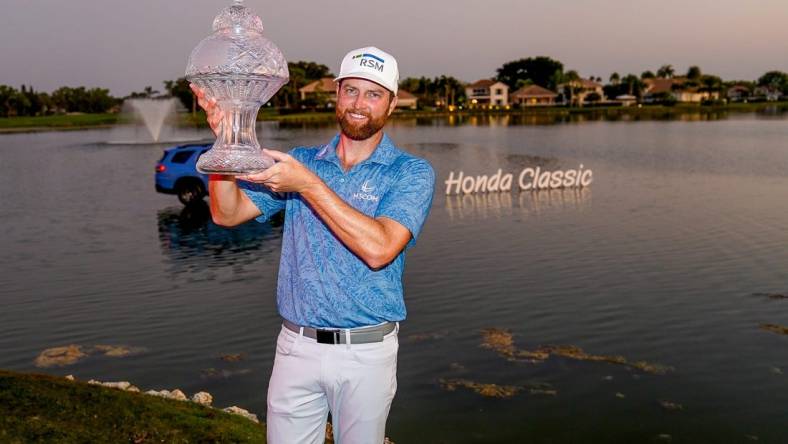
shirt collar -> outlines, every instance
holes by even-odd
[[[370,156],[358,165],[362,165],[369,162],[378,163],[384,165],[390,165],[398,155],[397,149],[387,134],[384,133],[383,137],[376,148]],[[336,148],[340,140],[340,136],[338,133],[334,138],[319,151],[316,157],[319,160],[327,161],[335,164],[341,168],[340,162],[336,153]]]

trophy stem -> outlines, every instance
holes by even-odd
[[[217,104],[223,115],[218,140],[222,141],[225,145],[236,147],[239,149],[260,149],[256,134],[256,119],[261,104],[257,102],[223,101]]]
[[[243,175],[263,171],[275,163],[274,159],[262,152],[256,136],[256,121],[258,110],[262,105],[258,102],[230,100],[217,102],[217,105],[222,114],[222,118],[217,139],[212,148],[201,156],[197,163],[197,168],[199,172],[232,175]]]

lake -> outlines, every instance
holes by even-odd
[[[399,147],[430,160],[436,170],[438,184],[431,214],[415,248],[408,252],[405,279],[408,319],[401,325],[397,391],[386,432],[397,443],[479,443],[788,442],[788,337],[760,327],[765,324],[788,325],[788,286],[788,116],[782,114],[698,115],[664,121],[543,121],[506,116],[396,120],[386,130]],[[265,418],[267,388],[280,321],[274,305],[282,226],[252,222],[230,230],[212,224],[206,206],[184,209],[174,197],[154,192],[154,166],[166,145],[108,145],[112,130],[0,135],[1,230],[0,283],[0,368],[114,381],[128,380],[145,390],[179,388],[189,395],[201,390],[212,393],[215,406],[239,405]],[[581,189],[519,192],[515,183],[522,168],[568,169],[580,166],[593,170],[593,184]],[[326,143],[336,131],[334,126],[264,123],[257,131],[263,145],[281,148]],[[97,353],[65,367],[37,368],[33,361],[44,349],[71,344],[131,346],[132,356],[114,357]],[[489,175],[500,169],[515,176],[514,191],[445,196],[449,174]],[[549,356],[532,360],[526,351],[541,351]]]

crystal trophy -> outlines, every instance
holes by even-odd
[[[259,108],[271,98],[289,79],[287,62],[278,47],[263,35],[263,27],[260,17],[244,6],[242,0],[235,0],[233,5],[224,8],[213,20],[213,33],[201,41],[193,50],[189,58],[185,77],[204,91],[207,97],[215,98],[222,115],[217,138],[211,149],[202,155],[196,164],[199,172],[233,175],[247,174],[262,171],[274,164],[274,159],[262,152],[255,133],[256,119]]]

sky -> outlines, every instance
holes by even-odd
[[[261,16],[267,37],[276,43],[289,61],[307,60],[326,64],[335,74],[345,52],[372,44],[396,56],[401,77],[451,75],[468,82],[495,76],[497,68],[507,61],[534,56],[548,56],[563,62],[565,69],[576,69],[583,77],[598,76],[606,80],[612,72],[638,74],[670,63],[680,74],[693,64],[726,80],[754,80],[768,70],[788,71],[788,0],[434,0],[331,0],[245,0],[245,4]],[[0,83],[13,86],[32,85],[38,90],[51,91],[60,86],[104,87],[119,97],[149,86],[162,91],[162,81],[183,76],[189,54],[198,41],[210,34],[213,17],[232,0],[3,0],[0,18]]]

